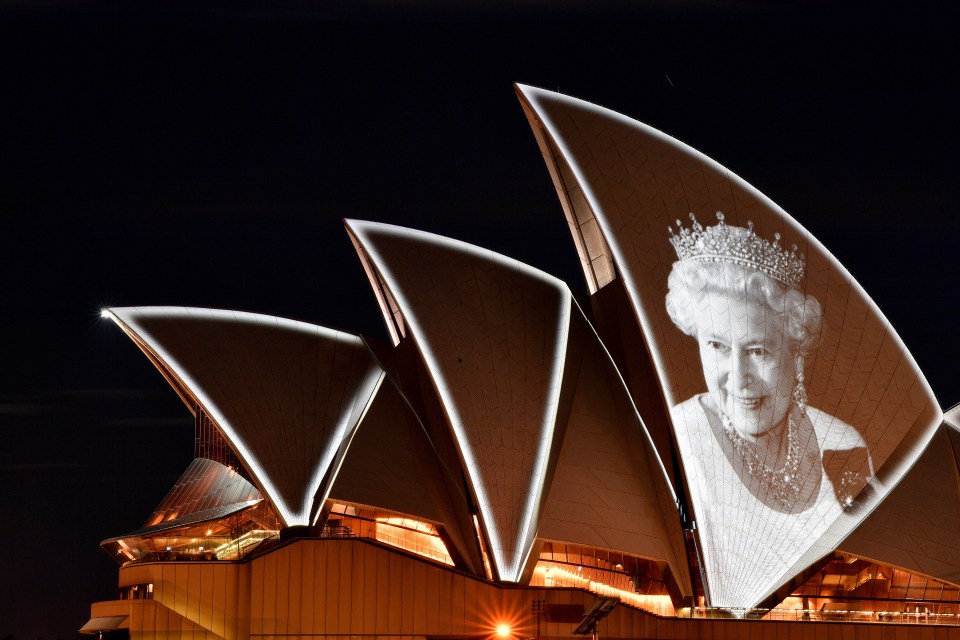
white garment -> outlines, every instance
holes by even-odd
[[[785,574],[844,511],[835,494],[834,486],[821,464],[820,488],[812,505],[799,513],[783,513],[757,498],[744,483],[721,447],[717,431],[712,428],[703,402],[708,394],[700,394],[674,407],[671,412],[699,535],[702,557],[712,606],[727,608],[752,608],[790,576]],[[836,418],[814,408],[808,408],[806,414],[816,433],[820,452],[866,448],[863,439],[855,428]],[[817,482],[817,478],[806,478],[805,483]]]

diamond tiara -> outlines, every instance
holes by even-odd
[[[738,264],[759,270],[791,288],[798,289],[804,275],[805,265],[804,257],[797,254],[797,245],[793,245],[790,252],[780,247],[781,234],[776,233],[772,243],[756,235],[753,230],[753,223],[749,222],[746,228],[725,225],[723,212],[716,212],[718,224],[704,228],[696,219],[694,214],[690,212],[691,228],[684,228],[680,220],[676,220],[677,232],[669,227],[670,239],[680,261],[689,260]]]

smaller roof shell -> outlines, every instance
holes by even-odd
[[[107,313],[150,358],[192,410],[198,404],[213,420],[287,526],[313,524],[318,516],[339,462],[385,375],[359,336],[287,319],[242,312],[176,307],[128,307],[109,309]]]

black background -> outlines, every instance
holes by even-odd
[[[239,309],[296,318],[387,339],[374,298],[341,224],[344,217],[386,221],[447,235],[515,257],[585,289],[560,205],[512,88],[514,81],[550,88],[612,108],[667,132],[721,162],[767,194],[819,238],[861,283],[898,330],[946,409],[960,398],[952,366],[960,356],[955,327],[960,287],[956,279],[958,59],[955,20],[936,5],[836,9],[825,3],[705,2],[383,2],[96,3],[76,2],[0,2],[0,258],[4,277],[0,396],[0,638],[72,637],[88,617],[90,602],[116,597],[116,564],[97,547],[100,540],[139,527],[192,457],[192,418],[142,354],[98,311],[105,305],[182,305]]]

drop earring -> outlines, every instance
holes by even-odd
[[[804,359],[802,355],[798,355],[796,362],[796,370],[795,383],[793,391],[793,401],[801,415],[805,414],[808,402],[808,398],[804,383]]]

